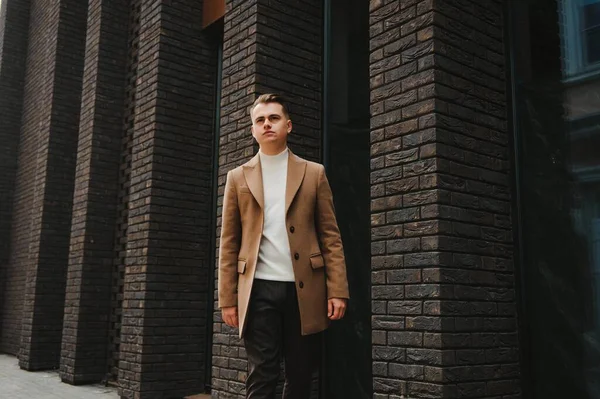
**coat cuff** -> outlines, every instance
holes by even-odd
[[[237,295],[230,295],[226,296],[220,296],[219,298],[219,302],[218,306],[219,308],[223,308],[235,306],[238,306]]]
[[[342,290],[332,291],[328,290],[328,299],[338,298],[339,299],[350,299],[349,292],[346,290]]]

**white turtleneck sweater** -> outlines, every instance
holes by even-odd
[[[292,282],[295,280],[287,232],[285,217],[285,196],[287,180],[288,156],[287,147],[282,153],[273,156],[267,155],[259,151],[262,172],[264,196],[264,223],[263,232],[259,249],[255,278],[267,280]]]

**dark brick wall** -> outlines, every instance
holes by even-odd
[[[27,63],[25,73],[25,82],[23,98],[23,115],[20,130],[20,137],[18,155],[18,165],[15,183],[10,242],[10,251],[6,277],[7,281],[4,304],[2,334],[2,350],[17,355],[21,344],[21,329],[23,310],[25,282],[29,263],[29,251],[34,180],[38,147],[38,131],[44,122],[41,110],[48,99],[44,94],[48,92],[46,85],[46,66],[45,59],[46,43],[41,39],[46,37],[48,22],[48,17],[42,1],[31,1],[30,21],[28,29],[29,40],[27,50]]]
[[[279,92],[289,100],[294,129],[290,139],[290,148],[299,155],[317,161],[320,155],[322,40],[322,3],[316,0],[302,1],[231,0],[226,2],[224,42],[219,158],[219,207],[217,211],[219,227],[223,191],[227,172],[250,159],[256,151],[250,129],[249,107],[258,95],[267,92]],[[244,384],[247,374],[247,364],[245,352],[235,331],[222,323],[220,310],[216,309],[213,342],[213,398],[242,398],[244,394]],[[217,228],[217,238],[221,234]]]
[[[202,392],[204,388],[204,369],[206,358],[206,333],[209,295],[208,290],[209,261],[211,252],[209,230],[211,223],[214,107],[216,75],[216,50],[202,32],[202,2],[194,0],[173,2],[142,0],[141,5],[140,31],[131,170],[124,290],[119,372],[120,396],[127,398],[177,397]]]
[[[412,398],[520,398],[510,211],[508,144],[506,126],[504,45],[502,35],[502,6],[500,1],[477,2],[473,1],[380,1],[371,1],[372,219],[372,265],[374,398],[390,398],[405,395]]]
[[[432,209],[435,215],[452,221],[452,233],[431,243],[433,249],[453,251],[453,259],[448,268],[458,267],[461,271],[447,270],[438,276],[440,284],[454,283],[454,293],[452,299],[441,306],[442,315],[455,318],[455,332],[471,339],[469,343],[455,344],[455,366],[444,371],[444,380],[461,382],[448,391],[458,397],[466,396],[516,398],[520,397],[519,351],[516,320],[516,303],[512,237],[509,147],[509,138],[507,130],[506,87],[505,74],[506,62],[503,39],[503,4],[500,0],[484,2],[438,2],[436,19],[436,65],[439,69],[436,88],[436,106],[440,111],[434,122],[438,141],[439,173],[438,187],[451,192],[450,200]]]
[[[120,0],[90,0],[89,4],[80,119],[68,269],[65,303],[60,372],[63,381],[75,384],[101,381],[106,374],[112,267],[114,256],[114,224],[117,213],[118,182],[125,96],[125,87],[127,60],[127,34],[129,11],[127,2]]]
[[[123,122],[123,129],[121,139],[119,176],[118,183],[118,197],[117,216],[115,228],[114,251],[114,256],[111,274],[111,289],[108,349],[107,380],[116,381],[119,373],[118,369],[120,353],[120,335],[121,331],[125,266],[127,254],[127,235],[129,212],[129,188],[131,184],[131,170],[134,126],[136,103],[136,93],[137,87],[141,8],[141,0],[132,0],[130,4],[128,27],[128,45],[125,102]]]
[[[29,255],[24,300],[20,357],[20,367],[30,370],[58,367],[62,329],[66,267],[68,257],[76,147],[79,117],[87,2],[76,0],[63,0],[53,4],[34,0],[33,7],[40,20],[32,18],[30,40],[31,53],[27,63],[31,65],[42,64],[40,91],[31,94],[40,98],[40,102],[34,111],[39,125],[33,126],[36,143],[34,159],[26,167],[33,167],[32,184],[31,214]]]
[[[13,284],[14,277],[19,275],[19,270],[9,266],[10,237],[16,174],[24,89],[30,1],[6,1],[2,2],[0,13],[0,172],[0,231],[0,351],[16,354],[20,331],[19,308],[13,307],[22,295],[23,285],[17,281]],[[6,299],[6,309],[4,294],[11,296]],[[10,276],[12,284],[7,284]]]

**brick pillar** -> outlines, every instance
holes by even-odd
[[[502,1],[422,1],[410,0],[392,1],[371,0],[371,60],[372,244],[373,352],[374,398],[391,398],[400,395],[418,398],[519,398],[519,373],[510,211],[508,139],[506,121],[505,68]]]
[[[23,181],[18,182],[27,198],[16,198],[17,234],[13,236],[15,261],[27,268],[27,274],[24,298],[20,358],[20,366],[28,370],[58,367],[62,331],[66,268],[68,258],[74,171],[80,104],[87,3],[79,0],[66,0],[51,2],[35,0],[32,4],[24,115],[22,127],[22,156],[20,163]],[[29,235],[29,246],[19,240]]]
[[[322,83],[322,1],[312,0],[300,2],[256,0],[228,0],[226,4],[224,42],[219,165],[219,208],[217,212],[220,217],[223,191],[227,172],[249,160],[257,152],[250,131],[249,107],[258,95],[267,92],[278,92],[288,99],[290,113],[295,127],[290,138],[290,147],[297,155],[316,161],[320,156],[320,143]],[[235,332],[222,322],[220,310],[216,310],[215,317],[213,345],[213,397],[218,398],[243,398],[247,366],[244,350]],[[221,234],[218,228],[217,237]]]
[[[15,302],[22,302],[23,279],[15,278],[21,272],[13,267],[9,268],[10,237],[17,165],[17,159],[23,103],[30,5],[30,1],[3,0],[0,11],[0,172],[0,231],[0,352],[17,354],[20,335],[19,307]]]
[[[202,1],[193,0],[171,1],[141,0],[140,25],[130,186],[122,322],[120,337],[119,391],[122,398],[180,397],[203,392],[206,351],[206,331],[209,300],[208,285],[211,225],[214,106],[217,65],[216,50],[202,31]]]
[[[65,304],[60,373],[62,381],[74,384],[101,381],[107,371],[107,342],[109,322],[112,265],[114,257],[114,225],[117,212],[118,183],[121,141],[123,130],[124,101],[127,60],[127,34],[129,10],[128,3],[122,0],[90,0],[88,11],[87,40],[85,54],[81,111],[73,204],[73,212]]]

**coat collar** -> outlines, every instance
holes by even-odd
[[[285,214],[287,215],[288,210],[295,197],[304,177],[306,169],[306,161],[292,153],[288,147],[288,162],[286,188],[285,201]],[[261,164],[258,152],[251,160],[242,166],[244,175],[250,191],[262,209],[264,209],[264,190],[263,185]]]

